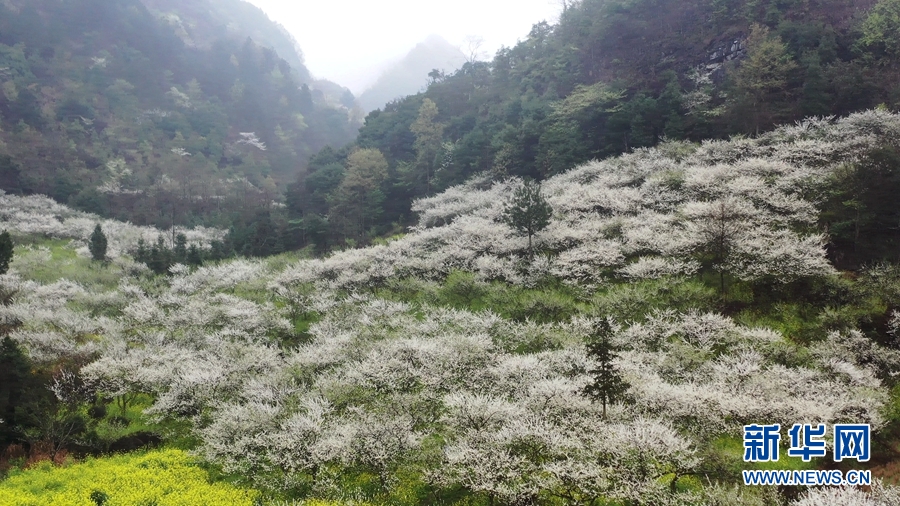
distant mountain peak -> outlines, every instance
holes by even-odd
[[[376,82],[359,96],[359,102],[364,111],[368,112],[376,109],[395,99],[417,93],[429,82],[428,73],[435,69],[439,69],[449,73],[461,67],[466,60],[465,56],[459,48],[453,45],[440,35],[431,34],[411,49],[404,57],[384,71]]]
[[[445,38],[438,34],[430,34],[421,42],[418,44],[435,45],[445,45],[451,47],[453,47]]]

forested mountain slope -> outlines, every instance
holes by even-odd
[[[353,114],[329,88],[328,96],[316,88],[291,38],[256,8],[243,2],[167,1],[11,0],[0,3],[0,187],[10,193],[42,193],[81,209],[141,224],[239,226],[265,212],[280,195],[279,183],[294,179],[308,156],[327,145],[339,146],[351,140],[357,128]]]
[[[900,143],[900,116],[876,109],[837,120],[810,120],[759,136],[694,144],[677,140],[587,165],[547,178],[541,190],[552,212],[531,240],[503,219],[521,180],[474,180],[413,204],[419,223],[409,234],[374,247],[342,251],[322,260],[292,256],[224,261],[199,267],[173,266],[167,276],[156,276],[121,253],[107,264],[91,263],[75,243],[49,239],[64,230],[37,230],[0,215],[0,227],[12,229],[17,249],[8,273],[0,276],[2,356],[12,363],[8,399],[24,399],[19,410],[0,404],[10,423],[0,426],[0,444],[45,440],[53,447],[89,453],[105,451],[142,427],[163,444],[192,449],[236,483],[259,490],[264,505],[297,499],[329,499],[339,504],[545,506],[611,504],[644,505],[892,505],[898,496],[894,463],[900,451],[900,393],[895,372],[900,368],[900,282],[896,206],[883,205],[882,187],[896,188],[900,181],[885,149]],[[872,460],[858,465],[885,479],[868,490],[853,488],[739,487],[742,469],[772,468],[743,461],[743,425],[780,423],[783,429],[810,420],[819,423],[871,423]],[[882,246],[881,259],[847,276],[828,258]],[[29,485],[26,471],[0,486],[0,492],[40,500],[67,489]],[[781,457],[777,469],[850,469],[849,463]],[[874,173],[879,186],[845,184]],[[29,196],[14,204],[37,214]],[[592,394],[612,381],[616,394]],[[829,232],[851,230],[841,244]]]
[[[900,53],[895,42],[900,29],[900,2],[889,0],[744,1],[740,0],[585,0],[568,3],[557,25],[539,23],[514,47],[500,49],[491,61],[470,63],[452,75],[438,78],[426,91],[389,104],[368,116],[353,148],[337,153],[323,152],[310,162],[311,178],[298,181],[287,197],[294,219],[307,219],[312,230],[321,230],[322,218],[333,218],[340,208],[335,164],[348,166],[347,155],[354,149],[376,149],[386,158],[386,175],[370,193],[372,201],[384,200],[365,227],[348,227],[342,219],[327,225],[332,243],[349,237],[359,242],[370,232],[383,233],[395,222],[410,223],[409,203],[482,173],[498,180],[511,176],[544,179],[580,163],[655,145],[664,139],[698,141],[737,134],[752,135],[810,116],[844,115],[883,104],[890,109],[900,108]]]
[[[282,25],[270,19],[262,10],[250,3],[242,0],[194,0],[185,2],[173,0],[141,0],[142,4],[152,13],[174,27],[176,33],[188,46],[208,49],[224,36],[225,31],[238,38],[250,37],[259,44],[272,49],[291,66],[300,81],[306,83],[310,82],[311,76],[304,64],[302,52],[296,41]]]

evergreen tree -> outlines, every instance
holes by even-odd
[[[13,256],[13,245],[11,237],[7,230],[0,234],[0,274],[6,274]]]
[[[202,253],[199,248],[195,245],[191,245],[187,250],[186,263],[188,265],[198,267],[202,265],[203,259]]]
[[[586,344],[587,350],[587,355],[597,361],[597,366],[589,371],[592,379],[584,389],[584,394],[602,403],[603,414],[604,420],[607,415],[607,405],[614,402],[622,397],[629,387],[628,383],[622,379],[620,373],[613,362],[617,357],[616,349],[611,341],[612,330],[607,320],[602,320],[595,331]]]
[[[156,243],[151,248],[149,254],[149,261],[146,263],[151,270],[158,274],[163,274],[167,272],[172,263],[172,251],[166,246],[164,237],[159,235]]]
[[[749,47],[747,59],[743,60],[734,77],[734,111],[737,117],[749,113],[748,119],[753,122],[748,130],[757,134],[763,129],[792,116],[791,85],[799,66],[795,62],[786,45],[778,36],[773,36],[766,27],[755,24],[747,43]]]
[[[177,263],[187,263],[188,250],[187,245],[187,237],[181,233],[176,236],[175,241],[173,252],[174,261]]]
[[[88,247],[94,260],[101,261],[106,260],[107,246],[107,239],[101,228],[100,224],[97,224],[90,238]]]
[[[548,226],[552,215],[552,206],[541,196],[540,185],[527,180],[521,187],[516,190],[513,196],[504,209],[502,217],[502,221],[522,234],[527,234],[529,253],[532,253],[532,239],[534,235]]]
[[[137,248],[134,255],[134,260],[143,263],[147,264],[150,258],[150,254],[145,242],[143,238],[138,240]]]
[[[22,401],[32,387],[31,370],[31,365],[27,357],[13,340],[9,336],[5,336],[0,342],[0,421],[0,446],[14,442],[17,438],[19,428],[16,416],[16,408]]]
[[[811,53],[805,58],[806,70],[806,77],[802,89],[800,104],[801,112],[806,116],[825,116],[829,114],[830,110],[830,105],[833,99],[828,92],[828,84],[824,76],[819,55],[816,53]]]

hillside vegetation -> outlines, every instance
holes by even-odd
[[[274,200],[280,200],[280,185],[296,178],[307,157],[328,145],[339,146],[351,140],[358,126],[351,96],[334,95],[332,84],[312,80],[292,39],[255,7],[244,2],[193,0],[188,2],[79,0],[66,2],[9,0],[0,4],[0,188],[11,194],[44,194],[61,203],[118,220],[162,227],[202,225],[236,229],[234,248],[243,251],[242,232],[265,220]]]
[[[44,452],[102,453],[149,442],[196,451],[219,478],[257,491],[269,505],[310,498],[353,504],[563,505],[629,505],[896,504],[900,398],[895,375],[900,365],[900,277],[892,207],[879,204],[881,187],[846,185],[867,173],[877,174],[884,185],[896,184],[897,165],[887,163],[900,141],[900,116],[876,109],[837,120],[810,120],[760,136],[696,144],[673,142],[581,166],[547,179],[540,190],[553,210],[548,226],[529,239],[502,218],[522,181],[477,179],[414,203],[419,222],[409,233],[373,247],[341,251],[321,260],[287,255],[170,268],[168,276],[156,276],[122,256],[108,264],[88,261],[78,242],[67,244],[62,231],[15,228],[15,254],[9,273],[0,276],[0,329],[9,378],[7,399],[35,399],[18,405],[0,404],[0,444],[21,444]],[[873,459],[862,466],[885,480],[868,489],[738,487],[741,469],[760,468],[742,461],[741,428],[748,423],[870,423],[874,430]],[[620,381],[621,393],[601,401],[587,394],[601,365]],[[841,463],[782,457],[780,468],[811,469]],[[605,366],[593,351],[599,338],[612,353]],[[855,272],[839,270],[841,262],[863,263]]]
[[[881,105],[895,111],[900,105],[900,90],[897,86],[900,62],[895,39],[900,30],[900,4],[895,0],[753,0],[586,0],[567,2],[558,24],[539,23],[517,45],[499,50],[491,61],[468,63],[450,75],[436,74],[426,91],[393,102],[368,115],[355,143],[345,150],[321,152],[310,160],[309,172],[287,194],[288,212],[304,233],[303,242],[325,249],[352,239],[356,244],[395,230],[395,225],[416,223],[409,204],[481,174],[498,182],[509,176],[545,179],[583,163],[673,140],[723,139],[735,134],[752,135],[810,116],[844,115]],[[352,172],[349,154],[362,149],[379,151],[386,160],[385,176],[363,191],[367,220],[359,225],[342,219],[341,174]]]

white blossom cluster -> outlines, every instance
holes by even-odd
[[[124,304],[124,297],[118,292],[97,294],[89,293],[79,284],[64,280],[45,285],[22,279],[17,273],[11,272],[0,276],[0,287],[14,294],[12,304],[0,306],[0,325],[15,326],[10,336],[22,345],[33,360],[39,363],[53,363],[60,360],[80,357],[89,358],[100,352],[106,336],[116,336],[122,331],[119,321],[103,316],[95,316],[72,308],[73,303],[97,303],[113,307]]]
[[[886,486],[877,480],[871,488],[871,492],[867,493],[855,487],[814,487],[806,491],[801,498],[791,503],[791,506],[831,506],[835,505],[850,506],[895,506],[900,505],[900,488],[896,487]]]
[[[489,312],[478,313],[435,307],[416,307],[362,295],[339,296],[326,290],[309,295],[305,284],[280,285],[260,263],[235,262],[233,280],[219,283],[216,267],[191,273],[178,268],[167,290],[154,294],[124,283],[120,289],[132,301],[122,310],[117,337],[109,339],[100,359],[83,369],[83,374],[111,396],[137,391],[152,393],[157,399],[152,414],[193,417],[205,457],[271,486],[289,487],[309,480],[327,494],[327,472],[339,465],[370,469],[388,482],[396,469],[411,459],[424,459],[428,478],[436,484],[461,486],[511,504],[548,493],[588,503],[599,496],[661,505],[674,501],[661,477],[683,476],[699,466],[698,445],[712,435],[738,435],[744,422],[824,422],[864,419],[878,427],[885,394],[866,351],[849,336],[833,336],[804,356],[777,332],[743,327],[718,314],[658,312],[645,323],[617,327],[616,340],[624,349],[617,364],[630,386],[630,403],[614,405],[609,420],[602,420],[599,407],[581,394],[592,362],[585,354],[581,339],[597,322],[583,317],[561,324],[514,323]],[[306,341],[295,349],[279,350],[265,336],[288,331],[290,313],[318,314]],[[260,304],[219,291],[245,287],[254,275],[268,280],[274,299]],[[516,351],[537,341],[541,352],[523,353]],[[435,450],[424,444],[437,436],[445,443]],[[677,500],[696,504],[699,499],[693,496]],[[878,349],[884,360],[899,360]]]
[[[159,235],[168,233],[158,229],[107,219],[88,213],[76,211],[47,197],[37,195],[24,197],[5,194],[0,189],[0,230],[7,230],[14,234],[23,235],[31,235],[74,240],[80,245],[79,254],[89,257],[87,242],[96,225],[100,224],[108,240],[107,256],[115,258],[136,247],[139,240],[143,238],[148,245],[154,243]],[[212,241],[222,239],[226,232],[222,230],[203,227],[178,229],[188,238],[188,244],[195,244],[201,247],[207,247]]]
[[[888,324],[888,333],[896,340],[900,343],[900,311],[894,309],[891,313],[890,318]]]
[[[266,151],[267,147],[258,137],[255,132],[240,132],[239,134],[241,138],[234,143],[237,144],[245,144],[256,148],[262,151]]]
[[[742,504],[736,492],[715,488],[699,493],[671,493],[670,481],[702,467],[700,447],[710,437],[739,434],[743,422],[864,421],[880,426],[879,410],[886,396],[875,371],[898,369],[900,359],[856,333],[833,335],[804,354],[775,331],[743,327],[718,314],[664,311],[650,315],[643,324],[615,325],[615,341],[623,350],[616,364],[630,385],[627,402],[612,405],[608,421],[601,418],[600,407],[581,394],[593,364],[582,347],[583,338],[597,322],[585,317],[558,324],[515,323],[492,313],[407,305],[360,294],[343,295],[302,282],[283,283],[284,275],[262,261],[240,260],[193,270],[177,265],[162,286],[125,277],[113,292],[98,292],[65,280],[42,285],[8,273],[0,282],[16,293],[10,306],[0,306],[0,323],[20,323],[12,335],[37,360],[47,362],[76,357],[96,359],[80,371],[89,386],[114,397],[144,392],[156,398],[149,414],[192,419],[205,457],[269,486],[290,487],[306,482],[321,494],[335,493],[332,473],[344,466],[371,470],[389,484],[399,466],[415,461],[435,485],[459,486],[513,505],[547,494],[581,505],[600,497],[645,504],[714,504],[727,496],[730,504]],[[303,344],[287,349],[274,345],[279,336],[292,333],[290,318],[298,314],[316,315]],[[235,295],[246,291],[269,294],[264,301]]]

